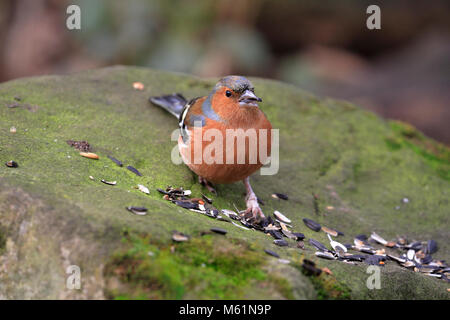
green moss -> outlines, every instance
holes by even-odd
[[[268,276],[261,268],[264,262],[262,254],[246,242],[214,235],[205,235],[191,238],[189,242],[163,244],[148,236],[129,236],[126,242],[127,249],[115,254],[110,262],[106,265],[105,272],[106,277],[118,277],[126,286],[125,292],[113,289],[109,289],[108,296],[116,299],[120,298],[175,299],[191,298],[200,299],[210,298],[221,299],[241,299],[255,282],[262,282],[274,287],[286,298],[293,298],[292,291],[287,281],[273,276]]]
[[[393,130],[401,137],[387,138],[386,141],[391,150],[397,150],[404,146],[412,150],[423,158],[440,176],[450,182],[450,149],[444,145],[428,139],[420,132],[411,125],[398,121],[391,121],[390,123]]]

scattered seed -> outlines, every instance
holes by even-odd
[[[236,223],[232,221],[231,223],[237,227],[238,227],[245,230],[250,230],[250,229],[243,226],[241,226]]]
[[[125,208],[127,209],[127,210],[137,215],[146,215],[148,210],[147,208],[143,207],[138,207],[130,206]]]
[[[323,231],[326,233],[335,237],[339,235],[338,231],[334,230],[330,228],[328,228],[324,226],[322,226],[321,229]]]
[[[227,231],[223,229],[214,227],[213,228],[209,229],[213,232],[223,235],[227,234]]]
[[[323,270],[322,271],[328,274],[328,275],[332,275],[333,274],[329,268],[325,267],[321,269]]]
[[[329,238],[330,244],[334,251],[335,250],[338,254],[338,255],[342,257],[345,252],[347,252],[347,248],[345,246],[338,242],[333,240],[329,234],[327,234],[328,238]]]
[[[264,249],[264,252],[268,254],[269,255],[273,256],[277,258],[280,258],[280,256],[275,252],[268,249]]]
[[[100,181],[104,183],[104,184],[111,185],[116,185],[117,182],[115,181],[107,181],[103,179]]]
[[[274,238],[279,240],[283,238],[283,235],[279,232],[275,230],[271,230],[267,233],[269,234]]]
[[[6,161],[5,165],[12,168],[16,168],[18,167],[18,163],[12,160],[7,162]]]
[[[213,200],[212,202],[212,199],[208,198],[206,195],[202,194],[202,197],[207,203],[212,204]],[[186,196],[186,191],[185,194]]]
[[[122,167],[123,165],[123,163],[119,160],[109,155],[107,157],[119,166]]]
[[[199,206],[195,203],[190,202],[188,201],[177,200],[173,201],[175,204],[186,209],[197,209],[198,207]],[[201,212],[203,212],[202,210]]]
[[[16,133],[17,131],[16,127],[12,126],[10,129],[10,133]]]
[[[89,179],[94,180],[94,177],[93,176],[89,176]]]
[[[87,158],[98,160],[99,158],[99,156],[97,154],[93,153],[80,152],[80,155]]]
[[[140,90],[140,91],[144,89],[144,84],[140,82],[134,82],[133,84],[133,88],[136,90]]]
[[[326,252],[330,250],[324,245],[320,242],[314,239],[310,238],[308,241],[309,243],[317,249],[321,251],[322,251]]]
[[[325,252],[319,251],[314,254],[318,257],[330,260],[334,260],[336,259],[333,254],[332,254],[328,252]]]
[[[290,264],[290,260],[282,259],[278,259],[278,263],[279,262],[282,264]]]
[[[131,166],[127,166],[127,169],[139,176],[142,176],[142,174],[135,168]]]
[[[374,232],[373,232],[370,237],[370,238],[379,243],[383,245],[386,245],[388,242],[380,236]]]
[[[432,254],[436,252],[437,252],[438,249],[437,242],[433,240],[429,240],[427,243],[426,251],[428,254]]]
[[[291,233],[298,238],[295,240],[299,241],[304,239],[305,237],[306,236],[302,233],[295,232]]]
[[[274,216],[279,220],[285,223],[291,223],[291,220],[285,216],[280,212],[276,210],[274,212]]]
[[[180,232],[176,231],[174,231],[172,235],[172,240],[176,242],[185,242],[189,240],[189,236],[186,235]]]
[[[288,196],[284,194],[279,193],[275,193],[271,195],[273,196],[272,197],[276,199],[279,199],[288,200]]]
[[[304,218],[303,221],[306,226],[312,230],[317,232],[321,230],[321,225],[318,223],[310,219],[306,218]]]
[[[277,239],[273,241],[274,243],[275,244],[279,246],[288,246],[288,242],[285,240],[281,239]]]
[[[142,192],[148,194],[150,194],[150,192],[148,188],[140,184],[138,184],[138,189]]]
[[[302,241],[298,241],[297,243],[297,247],[303,250],[305,247],[304,246],[304,242]]]

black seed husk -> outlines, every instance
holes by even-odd
[[[279,199],[288,200],[288,195],[283,194],[279,193],[275,193],[272,195]]]
[[[188,209],[198,209],[198,204],[187,201],[174,200],[173,203],[174,203],[179,206]]]
[[[127,166],[127,169],[139,176],[142,176],[142,174],[135,168],[131,166]]]
[[[303,240],[305,237],[306,236],[302,233],[294,232],[292,234],[297,237],[297,241]]]
[[[276,239],[275,241],[274,239],[274,244],[278,245],[279,246],[288,246],[288,242],[286,240],[280,239]]]
[[[119,160],[113,157],[108,155],[107,157],[119,166],[122,167],[123,165],[123,163]]]
[[[276,253],[273,251],[267,249],[263,250],[269,255],[273,256],[277,258],[280,258],[280,256]]]
[[[279,232],[275,230],[271,230],[268,232],[273,238],[278,239],[282,239],[283,237],[283,235]]]
[[[306,226],[312,230],[317,232],[321,230],[321,225],[318,223],[310,219],[306,218],[304,218],[303,221]]]
[[[216,227],[209,229],[213,232],[223,235],[224,235],[228,232],[226,230],[219,228],[215,228]]]
[[[327,247],[318,241],[314,239],[310,238],[308,241],[310,244],[320,251],[330,251]]]
[[[14,161],[11,160],[11,161],[6,162],[5,165],[12,168],[16,168],[18,167],[18,163]]]

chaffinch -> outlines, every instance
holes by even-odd
[[[247,209],[244,214],[250,214],[255,218],[264,218],[263,213],[258,203],[257,198],[250,185],[249,176],[261,167],[270,155],[271,147],[271,124],[257,104],[263,100],[255,95],[253,86],[249,80],[241,76],[228,76],[221,79],[207,96],[195,98],[188,102],[181,94],[175,94],[149,98],[151,102],[163,108],[179,119],[180,133],[178,145],[182,159],[191,170],[198,175],[199,182],[212,192],[216,192],[210,183],[231,183],[242,180],[247,190],[246,201]],[[233,145],[228,145],[224,138],[232,137]],[[245,134],[248,129],[254,129],[255,135]],[[238,158],[239,150],[245,155],[245,159]],[[266,148],[265,152],[261,156],[260,148]],[[256,151],[257,156],[250,154]],[[231,131],[236,137],[229,135]],[[200,155],[194,152],[200,150]],[[241,144],[235,142],[241,140]],[[215,161],[211,162],[212,157]]]

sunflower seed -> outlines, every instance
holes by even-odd
[[[321,230],[328,234],[333,236],[336,237],[339,235],[339,232],[330,228],[328,228],[324,226],[323,227],[322,225]]]
[[[310,244],[320,251],[324,251],[325,252],[330,250],[324,245],[320,242],[314,239],[310,238],[308,241]]]
[[[279,232],[275,230],[270,230],[268,233],[274,238],[279,240],[283,238],[283,235]]]
[[[290,260],[282,259],[278,259],[278,263],[279,262],[283,264],[290,264],[291,261]]]
[[[370,238],[379,243],[383,245],[386,245],[388,242],[380,236],[374,232],[373,232],[370,237]]]
[[[228,232],[225,230],[220,228],[212,227],[214,228],[209,229],[213,232],[223,235],[224,235]]]
[[[6,161],[5,165],[12,168],[16,168],[18,167],[18,163],[12,160],[7,162]]]
[[[297,241],[302,240],[306,237],[305,236],[303,233],[293,232],[292,234],[297,237],[296,238]]]
[[[321,225],[318,223],[310,219],[306,218],[304,218],[303,221],[306,226],[312,230],[317,232],[321,230]]]
[[[175,203],[177,205],[186,209],[198,209],[198,205],[195,203],[189,202],[191,201],[174,200],[173,203]]]
[[[139,176],[142,176],[142,174],[135,168],[131,166],[127,166],[127,169]]]
[[[138,207],[130,206],[125,208],[127,209],[127,210],[137,215],[146,215],[148,210],[147,208],[143,207]]]
[[[279,193],[275,193],[271,195],[273,196],[272,197],[276,199],[279,199],[288,200],[288,196],[284,194]]]
[[[138,189],[142,192],[148,194],[150,194],[150,192],[148,188],[140,184],[138,184]]]
[[[433,240],[429,240],[427,243],[426,251],[428,254],[432,254],[436,252],[437,252],[438,249],[437,242]]]
[[[280,212],[276,210],[274,212],[274,216],[279,220],[285,223],[291,223],[291,220],[285,216]]]
[[[212,204],[213,200],[212,202],[212,199],[208,198],[206,195],[202,194],[203,201],[204,199],[207,203]]]
[[[290,231],[282,230],[281,231],[284,236],[285,236],[290,239],[297,240],[297,236],[293,235]]]
[[[384,264],[384,262],[387,259],[383,256],[375,255],[370,255],[372,256],[367,256],[364,261],[366,264],[373,265],[377,265]],[[383,263],[381,263],[382,261]]]
[[[111,185],[116,185],[117,182],[115,181],[107,181],[103,179],[100,181],[104,183],[104,184]]]
[[[97,154],[89,152],[80,152],[80,155],[87,158],[98,160],[99,158],[99,156]]]
[[[333,254],[332,254],[328,252],[325,252],[319,251],[314,254],[318,257],[330,260],[334,260],[336,259]]]
[[[107,157],[114,162],[119,166],[122,167],[123,165],[123,163],[117,159],[113,157],[108,155]]]
[[[347,252],[347,248],[345,246],[338,242],[333,240],[329,234],[326,235],[328,236],[330,243],[331,247],[341,256],[343,255],[343,253]]]
[[[243,226],[241,226],[236,223],[232,221],[230,222],[237,227],[238,227],[245,230],[250,230],[250,229]]]
[[[411,250],[408,250],[407,255],[408,260],[413,260],[415,256],[415,251],[413,249],[409,249]]]
[[[277,239],[273,241],[274,243],[275,244],[279,246],[288,246],[288,242],[286,240],[280,239],[279,240]]]
[[[276,252],[266,249],[264,249],[264,252],[268,254],[269,255],[273,256],[277,258],[281,258],[280,257]]]
[[[172,235],[172,240],[176,242],[184,242],[189,240],[189,236],[186,235],[180,232],[176,231],[174,231]]]

